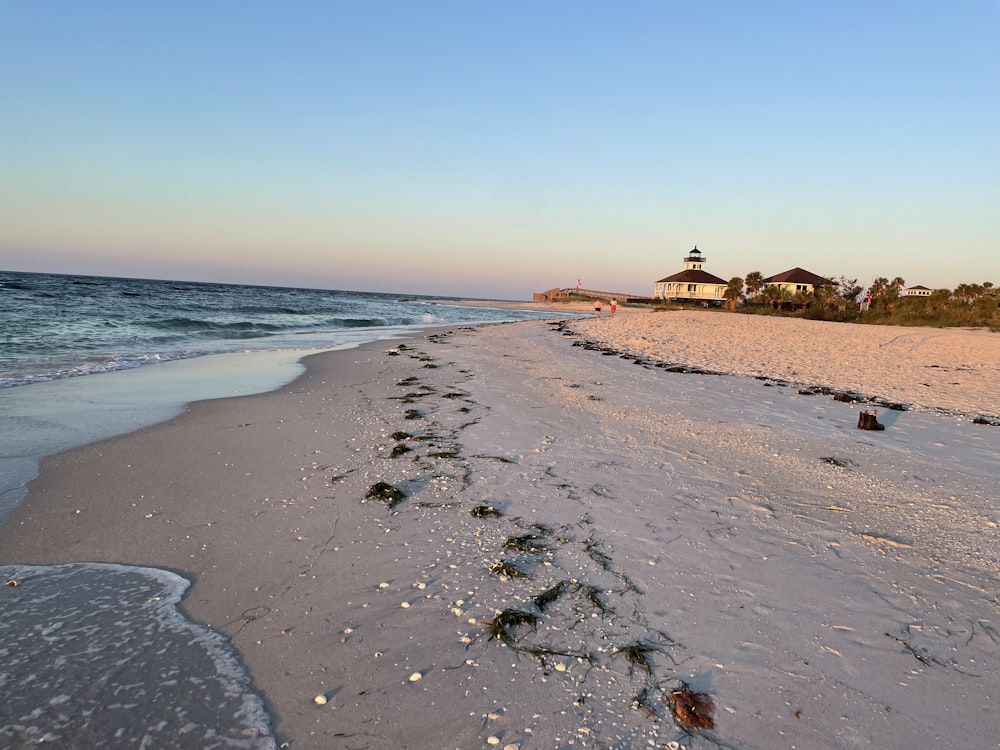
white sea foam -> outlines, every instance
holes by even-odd
[[[189,581],[167,570],[98,563],[54,566],[0,566],[0,610],[0,687],[7,697],[0,704],[0,746],[27,747],[44,742],[68,749],[104,747],[236,748],[270,750],[276,747],[267,712],[235,650],[221,634],[184,618],[177,609]]]

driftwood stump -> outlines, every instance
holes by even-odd
[[[874,431],[884,430],[885,426],[877,421],[877,412],[862,411],[859,415],[858,429]]]

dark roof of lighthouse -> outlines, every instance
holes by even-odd
[[[678,282],[727,285],[728,282],[718,277],[703,270],[686,269],[680,272],[659,280],[655,283]]]

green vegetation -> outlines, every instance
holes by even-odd
[[[726,308],[747,314],[761,314],[831,321],[891,325],[951,327],[983,327],[1000,332],[1000,292],[990,281],[979,284],[961,284],[953,290],[939,289],[923,296],[907,296],[904,279],[897,277],[890,281],[884,277],[875,278],[867,290],[853,279],[841,276],[828,285],[793,294],[777,286],[765,286],[760,272],[752,272],[743,279],[736,277],[730,280],[725,293]]]

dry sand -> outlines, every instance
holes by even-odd
[[[88,560],[166,567],[194,578],[185,610],[231,637],[277,716],[276,735],[297,750],[328,748],[828,748],[1000,748],[1000,601],[997,596],[1000,561],[996,491],[1000,429],[934,410],[885,413],[881,434],[856,430],[860,406],[749,378],[683,374],[574,345],[582,339],[549,322],[449,329],[390,348],[383,343],[308,358],[304,377],[272,394],[200,403],[172,422],[53,457],[0,534],[0,562],[47,564]],[[747,329],[727,337],[727,326],[748,326],[743,316],[640,314],[564,324],[610,345],[675,362],[679,357],[650,343],[660,337],[707,368],[859,390],[929,407],[996,413],[996,343],[975,333],[924,330],[921,347],[897,329],[814,325],[804,334],[796,321],[761,320],[778,355],[757,363],[747,351]],[[964,401],[927,374],[952,337],[966,337],[993,354],[969,356],[951,377],[980,394]],[[882,381],[859,380],[847,351],[885,352],[892,336],[907,365],[882,366]],[[675,715],[689,691],[710,697],[713,729],[686,727]],[[407,493],[395,508],[365,494],[380,481]],[[535,621],[501,629],[500,613]]]
[[[608,344],[623,352],[660,361],[749,376],[855,392],[919,408],[930,408],[1000,417],[1000,335],[983,329],[945,329],[921,327],[875,326],[750,315],[733,315],[716,312],[678,311],[627,315],[575,323],[572,328],[588,340]]]

